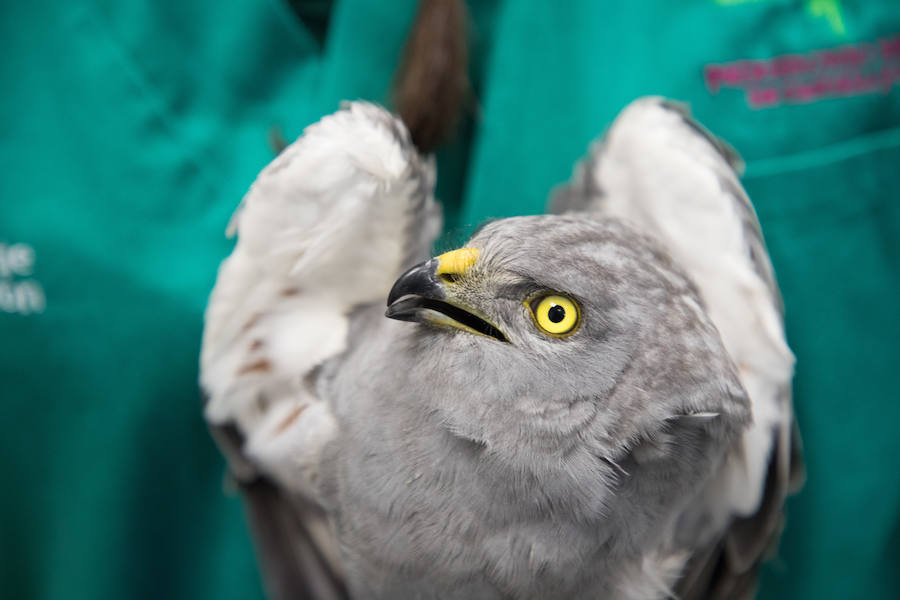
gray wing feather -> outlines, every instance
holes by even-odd
[[[267,594],[274,599],[340,600],[347,597],[336,541],[319,490],[322,449],[338,435],[330,399],[320,383],[324,367],[339,360],[353,344],[349,315],[359,306],[383,302],[394,280],[411,264],[426,258],[440,227],[440,209],[433,199],[434,165],[417,153],[402,123],[380,107],[357,101],[312,126],[261,172],[232,221],[239,238],[232,255],[223,262],[207,311],[201,365],[201,382],[207,397],[205,413],[212,434],[242,492]]]
[[[327,526],[327,518],[321,508],[300,498],[289,498],[285,491],[266,478],[259,478],[251,482],[240,486],[244,497],[246,510],[255,545],[267,595],[274,600],[342,600],[348,597],[341,570],[325,555],[321,541],[311,532],[316,528]]]
[[[320,507],[295,495],[291,495],[260,473],[242,453],[243,437],[234,425],[219,426],[213,425],[210,430],[221,452],[227,457],[230,477],[234,479],[244,499],[244,507],[254,544],[266,594],[274,600],[346,600],[348,596],[343,581],[340,564],[335,560],[337,549],[333,541],[317,533],[329,527],[327,517]]]

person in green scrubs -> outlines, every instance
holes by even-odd
[[[0,365],[0,461],[6,480],[0,500],[0,588],[4,597],[41,599],[262,598],[263,592],[238,497],[223,485],[224,466],[202,422],[197,367],[203,311],[219,263],[231,248],[223,234],[230,215],[259,170],[273,157],[272,137],[291,139],[346,98],[390,103],[392,78],[417,7],[413,0],[140,1],[117,3],[93,0],[81,3],[19,2],[0,8],[0,90]],[[734,145],[746,161],[745,185],[756,206],[784,295],[789,342],[798,357],[794,403],[804,441],[808,479],[803,491],[789,501],[787,526],[778,555],[765,568],[759,598],[892,598],[900,596],[900,434],[900,398],[895,381],[900,363],[900,8],[893,0],[847,3],[836,0],[720,0],[616,2],[577,0],[563,4],[531,0],[470,1],[470,100],[456,134],[438,150],[438,195],[447,208],[445,247],[453,246],[483,219],[542,212],[551,187],[568,179],[574,162],[621,108],[639,95],[658,94],[686,102],[701,122]]]

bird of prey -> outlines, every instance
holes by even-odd
[[[784,498],[802,474],[790,393],[794,358],[786,343],[781,300],[755,212],[738,180],[739,158],[676,104],[654,96],[631,103],[553,195],[549,214],[492,221],[460,248],[430,259],[431,246],[442,225],[434,196],[435,162],[418,154],[401,122],[382,108],[363,102],[350,103],[313,125],[258,175],[228,228],[239,237],[232,253],[222,264],[207,309],[201,361],[206,419],[245,498],[267,591],[272,598],[476,599],[601,598],[619,600],[751,597],[760,562],[780,536]]]

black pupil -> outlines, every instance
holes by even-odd
[[[559,305],[553,305],[548,311],[547,315],[550,321],[554,323],[558,323],[562,321],[565,317],[566,313],[565,309]]]

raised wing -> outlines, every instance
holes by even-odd
[[[353,341],[347,337],[350,314],[356,307],[385,299],[394,281],[407,267],[427,257],[440,227],[440,211],[433,198],[434,167],[418,155],[403,125],[386,111],[368,103],[345,104],[342,109],[313,125],[260,173],[234,216],[228,232],[239,236],[232,254],[222,263],[207,309],[201,360],[201,383],[207,397],[205,416],[236,480],[243,486],[269,592],[277,598],[340,597],[339,566],[324,513],[316,506],[319,459],[323,446],[337,435],[329,399],[321,396],[318,384],[321,365],[340,356]]]
[[[780,532],[783,500],[788,491],[792,467],[795,481],[800,470],[799,460],[792,461],[792,442],[797,455],[790,390],[794,358],[785,341],[782,303],[756,214],[737,177],[742,164],[734,151],[695,122],[683,107],[653,96],[633,102],[616,119],[604,140],[593,144],[589,156],[576,167],[572,180],[555,194],[550,207],[554,212],[587,211],[624,219],[661,241],[678,264],[692,277],[703,298],[707,312],[719,330],[751,400],[754,421],[688,513],[681,519],[679,535],[701,545],[690,563],[679,590],[681,598],[738,597],[742,587],[751,589],[760,558]]]

